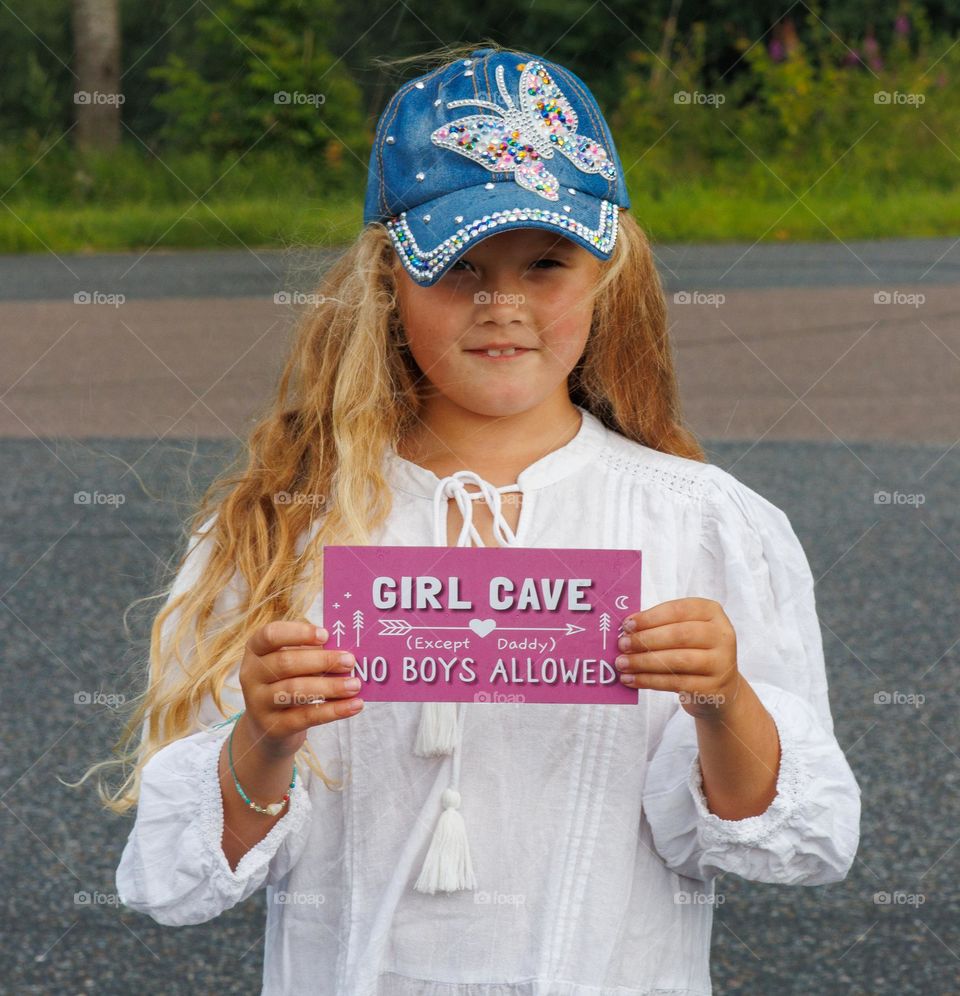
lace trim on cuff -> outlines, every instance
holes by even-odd
[[[711,811],[703,789],[702,772],[699,762],[699,751],[695,752],[690,764],[688,782],[698,813],[702,838],[705,844],[731,842],[746,845],[759,845],[775,834],[799,813],[811,776],[803,764],[802,752],[791,728],[785,712],[781,712],[780,705],[764,704],[773,718],[779,734],[781,755],[775,797],[763,813],[737,820],[724,819]]]
[[[222,848],[224,817],[219,771],[219,759],[222,746],[234,727],[229,726],[211,737],[208,750],[198,763],[197,778],[199,779],[202,835],[206,844],[214,856],[214,871],[231,882],[235,886],[241,886],[270,861],[284,840],[300,831],[309,813],[309,801],[304,780],[298,776],[284,815],[261,840],[256,843],[242,856],[235,870],[231,869]]]

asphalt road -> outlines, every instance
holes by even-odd
[[[336,254],[331,251],[248,249],[236,250],[151,250],[147,252],[80,254],[0,255],[0,300],[53,300],[70,298],[74,292],[94,288],[105,293],[123,293],[128,298],[269,296],[280,290],[307,289],[314,273]],[[905,284],[956,284],[960,278],[960,237],[791,243],[659,244],[653,246],[662,280],[670,290],[805,287],[809,288],[867,286],[889,282]]]
[[[708,324],[712,304],[688,318],[681,302],[670,303],[685,398],[711,458],[785,510],[808,554],[816,582],[836,733],[862,788],[863,816],[859,857],[846,881],[823,887],[776,887],[723,876],[713,930],[712,966],[716,993],[940,994],[960,991],[960,900],[957,886],[960,831],[957,663],[960,638],[960,417],[960,345],[956,339],[956,252],[945,239],[859,247],[876,280],[842,247],[756,247],[740,262],[743,247],[673,250],[663,277],[672,290],[731,286],[730,307]],[[292,281],[278,264],[278,281],[249,254],[150,254],[130,270],[123,286],[131,301],[114,310],[141,339],[140,365],[117,351],[122,330],[105,307],[62,355],[54,344],[75,319],[73,276],[52,257],[0,259],[0,335],[5,355],[0,432],[0,641],[5,679],[0,707],[0,817],[2,921],[0,993],[259,993],[265,912],[263,892],[208,924],[174,930],[116,906],[114,873],[131,821],[103,814],[89,783],[76,791],[62,785],[109,751],[118,718],[108,706],[85,703],[84,696],[136,694],[153,603],[123,611],[157,586],[164,562],[174,554],[188,504],[232,455],[253,399],[269,388],[274,369],[251,349],[251,363],[197,421],[176,419],[225,368],[224,342],[240,354],[275,317],[282,332],[293,316],[271,297]],[[135,256],[67,260],[83,287],[107,292]],[[924,306],[876,320],[870,298],[878,286],[929,294]],[[76,505],[73,494],[82,490],[124,495],[123,505]],[[209,335],[201,307],[215,300],[218,331]],[[876,503],[877,491],[915,496],[908,502]],[[741,274],[745,285],[710,284],[725,272]],[[803,394],[818,375],[824,392]]]

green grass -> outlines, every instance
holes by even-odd
[[[280,248],[293,244],[336,246],[347,244],[361,228],[362,202],[358,196],[332,195],[299,197],[293,189],[287,196],[216,199],[199,203],[142,203],[76,206],[19,200],[0,204],[0,252],[10,253],[142,250],[150,248]],[[960,227],[960,192],[905,188],[875,193],[865,189],[814,191],[799,203],[787,191],[758,194],[749,189],[717,189],[701,181],[688,181],[669,188],[656,197],[643,190],[632,192],[632,211],[644,229],[656,242],[784,241],[936,236],[954,235]]]
[[[933,28],[913,10],[909,37],[896,35],[885,44],[882,69],[844,66],[847,49],[811,10],[806,12],[808,42],[775,62],[763,44],[746,46],[738,71],[723,82],[724,102],[714,107],[682,106],[674,100],[678,90],[698,91],[706,77],[702,25],[680,40],[670,56],[670,80],[656,82],[654,56],[637,52],[623,72],[613,124],[637,219],[655,242],[781,241],[954,236],[960,227],[960,145],[960,43]],[[288,139],[261,144],[259,127],[238,113],[232,151],[216,150],[225,137],[200,128],[196,136],[154,137],[151,148],[127,138],[110,152],[82,153],[57,137],[58,127],[0,136],[0,252],[142,251],[151,248],[338,246],[348,244],[360,229],[367,153],[359,137],[352,145],[325,144],[320,154]],[[876,101],[879,91],[912,95],[914,103]],[[809,192],[799,203],[790,191]]]
[[[750,190],[718,190],[699,182],[672,188],[659,199],[631,193],[632,210],[642,227],[658,242],[780,241],[954,236],[960,224],[960,191],[902,188],[895,190],[844,189],[813,191],[799,202],[785,190],[779,195],[771,191],[760,197]],[[793,188],[802,194],[803,186]]]
[[[0,252],[11,253],[140,250],[151,248],[222,248],[248,246],[252,248],[281,248],[293,242],[326,246],[345,244],[359,231],[362,203],[338,198],[305,203],[291,196],[289,200],[248,199],[176,204],[141,204],[75,207],[16,202],[0,213]]]

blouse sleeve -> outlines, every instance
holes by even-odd
[[[209,726],[224,721],[209,695],[202,702],[191,732],[159,750],[143,767],[135,820],[116,871],[117,892],[123,905],[148,915],[161,924],[175,926],[206,922],[245,899],[265,884],[276,885],[295,864],[303,852],[310,825],[309,771],[300,771],[284,816],[240,860],[232,870],[222,849],[223,805],[218,769],[220,750],[233,725]],[[171,590],[168,602],[195,582],[210,552],[202,540],[207,528],[192,537],[185,560]],[[238,664],[224,685],[223,700],[239,711],[243,706]],[[237,596],[234,588],[229,588],[219,603],[220,612]],[[163,633],[171,632],[177,616],[176,610],[168,619]],[[185,660],[189,659],[189,647],[180,648]]]
[[[277,885],[300,858],[305,846],[311,820],[311,804],[306,786],[307,775],[299,772],[286,812],[264,838],[249,848],[232,871],[222,848],[223,806],[218,768],[220,750],[233,725],[199,732],[172,742],[154,755],[144,768],[135,824],[127,840],[116,875],[117,892],[125,907],[148,914],[159,923],[171,926],[201,923],[212,919],[245,899],[264,885]]]
[[[750,880],[773,883],[815,885],[843,880],[851,867],[859,844],[860,788],[833,733],[820,628],[816,612],[813,579],[805,553],[784,512],[723,470],[711,466],[708,474],[698,561],[691,573],[688,594],[718,600],[732,622],[737,635],[739,668],[775,721],[781,752],[775,796],[764,813],[738,820],[723,819],[711,812],[703,790],[695,719],[677,704],[650,760],[642,801],[657,852],[669,867],[681,874],[705,881],[728,871]]]

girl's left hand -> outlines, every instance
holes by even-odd
[[[620,655],[614,665],[621,671],[621,681],[628,687],[680,692],[681,706],[694,717],[717,720],[726,715],[732,707],[741,679],[737,663],[737,643],[734,629],[719,602],[705,598],[687,597],[663,602],[651,608],[625,617],[635,623],[635,630],[620,637]]]

